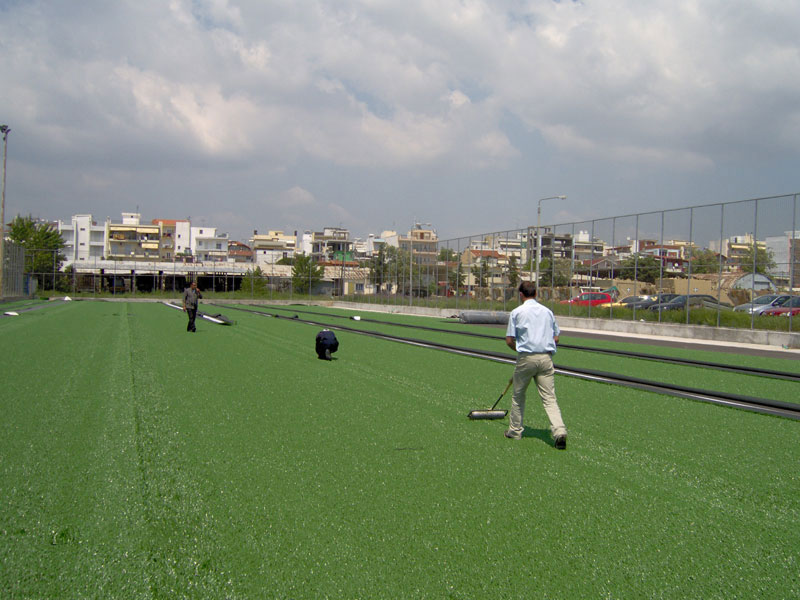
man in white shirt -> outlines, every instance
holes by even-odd
[[[520,297],[523,303],[511,312],[506,333],[506,344],[518,353],[513,379],[514,388],[509,421],[509,428],[504,435],[508,438],[518,440],[522,438],[526,393],[531,379],[535,379],[541,400],[549,419],[555,447],[559,449],[566,449],[567,431],[556,398],[554,386],[554,369],[551,355],[555,354],[560,331],[552,311],[535,300],[536,288],[534,282],[522,282],[519,287]]]

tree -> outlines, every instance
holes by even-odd
[[[475,287],[487,287],[487,283],[489,274],[489,269],[487,257],[482,257],[481,260],[472,267],[471,272],[475,281]]]
[[[563,258],[556,258],[554,262],[549,258],[544,258],[540,263],[540,286],[547,287],[564,287],[569,286],[571,275],[571,260]]]
[[[620,264],[619,277],[627,280],[643,282],[654,284],[658,281],[661,273],[661,265],[659,259],[653,256],[645,256],[640,254],[629,257]]]
[[[758,247],[756,251],[756,258],[755,272],[760,274],[767,275],[776,267],[773,252],[767,249]],[[754,245],[750,244],[747,249],[742,255],[740,265],[742,272],[749,273],[753,273],[754,251]]]
[[[690,248],[688,251],[687,256],[691,263],[691,270],[693,274],[716,273],[719,271],[719,255],[711,250]]]
[[[439,250],[438,260],[442,262],[454,262],[456,259],[456,252],[450,248],[444,247]]]
[[[295,262],[292,269],[292,281],[294,291],[300,293],[309,293],[316,283],[320,281],[324,273],[324,268],[314,262],[312,257],[304,254],[295,256]]]
[[[52,277],[53,273],[60,270],[61,264],[66,258],[60,251],[66,245],[56,229],[52,225],[45,223],[36,223],[31,215],[24,217],[18,216],[12,221],[9,236],[10,240],[22,246],[25,250],[25,269],[27,273],[36,274],[40,287],[44,288],[45,279],[48,274]],[[55,280],[51,283],[55,287]]]
[[[513,288],[513,289],[517,288],[520,278],[519,272],[519,268],[517,264],[517,256],[511,256],[509,260],[507,274],[507,278],[509,283],[509,287]]]
[[[264,275],[260,267],[256,266],[254,270],[249,270],[243,275],[241,286],[241,290],[247,293],[251,293],[255,295],[263,294],[265,292],[267,285]]]
[[[466,273],[459,258],[456,268],[448,271],[447,278],[449,287],[456,293],[456,291],[464,287],[464,280]]]
[[[377,293],[381,293],[385,288],[390,280],[389,271],[389,262],[387,256],[387,248],[383,245],[379,247],[378,252],[369,263],[370,277],[375,287]]]

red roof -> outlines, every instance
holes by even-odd
[[[169,225],[175,225],[179,222],[189,222],[185,219],[178,220],[172,219],[153,219],[152,224],[156,225],[160,224]]]

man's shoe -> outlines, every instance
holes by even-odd
[[[324,357],[325,355],[325,360],[332,360],[330,349],[326,349],[325,352]]]
[[[565,434],[560,436],[556,437],[554,442],[555,448],[561,450],[565,450],[566,448],[566,438]]]
[[[504,432],[504,436],[509,439],[516,440],[520,440],[521,438],[522,437],[517,437],[511,430],[507,430]]]

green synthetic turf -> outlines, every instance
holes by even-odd
[[[0,321],[4,415],[0,435],[0,597],[7,598],[667,598],[798,597],[800,497],[798,422],[562,377],[555,384],[570,436],[566,452],[554,450],[536,394],[529,395],[526,436],[519,443],[504,439],[504,421],[469,421],[467,411],[492,405],[511,373],[508,366],[340,332],[341,349],[331,362],[317,360],[312,344],[318,327],[235,312],[236,325],[227,328],[199,320],[197,334],[186,333],[183,313],[157,304],[75,302]]]
[[[768,399],[791,402],[800,402],[797,383],[778,379],[768,379],[754,375],[741,375],[700,366],[694,367],[670,364],[652,360],[622,357],[566,348],[561,348],[553,358],[557,366],[589,369],[627,375],[647,380]],[[504,353],[514,356],[502,340],[505,331],[495,328],[484,328],[481,333],[498,336],[496,340],[460,335],[449,335],[442,332],[398,327],[391,324],[406,322],[453,331],[479,331],[474,326],[469,329],[459,328],[457,323],[420,318],[403,320],[399,315],[374,315],[367,318],[385,321],[381,323],[335,319],[312,313],[344,314],[326,309],[295,307],[279,312],[273,308],[273,312],[287,316],[296,314],[302,319],[344,327],[348,327],[429,341],[439,341],[458,346]],[[797,372],[796,361],[780,360],[757,357],[750,361],[731,361],[732,355],[690,350],[663,352],[661,348],[649,347],[643,350],[635,346],[616,344],[617,349],[728,364],[740,364],[778,370]],[[226,314],[232,318],[246,313],[228,308]],[[257,309],[268,312],[269,308]],[[253,306],[247,310],[257,310]]]

